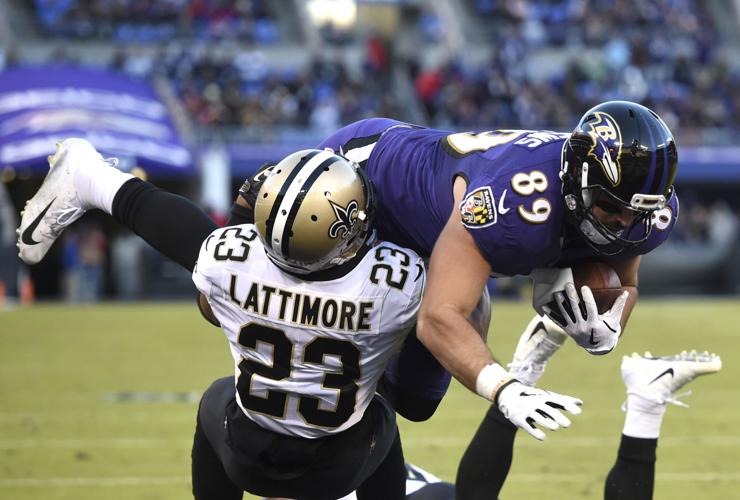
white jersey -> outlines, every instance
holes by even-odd
[[[313,438],[343,431],[359,421],[374,395],[377,384],[390,357],[399,350],[406,336],[415,323],[425,280],[423,261],[414,252],[385,242],[375,245],[351,271],[335,280],[308,282],[284,272],[269,260],[253,224],[216,229],[203,243],[193,276],[196,286],[207,298],[228,339],[235,364],[236,401],[246,415],[260,426],[282,434]]]

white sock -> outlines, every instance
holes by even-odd
[[[627,402],[627,410],[622,434],[627,436],[646,439],[658,439],[663,418],[666,408],[666,404],[659,404],[655,402],[634,394],[629,394]]]
[[[123,172],[114,167],[103,162],[97,163],[89,168],[78,168],[75,173],[74,178],[74,183],[81,202],[86,206],[83,208],[97,208],[104,211],[109,214],[112,214],[112,205],[116,194],[123,184],[134,177],[132,174]]]

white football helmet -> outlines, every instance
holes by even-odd
[[[303,150],[290,155],[278,163],[264,181],[257,195],[254,209],[256,226],[268,256],[276,265],[292,273],[306,274],[336,266],[352,258],[362,246],[369,235],[375,210],[375,202],[372,185],[359,166],[329,150]]]

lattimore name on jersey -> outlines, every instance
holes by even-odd
[[[351,301],[340,298],[294,292],[252,281],[244,298],[237,293],[239,277],[235,274],[230,275],[229,298],[244,310],[273,320],[311,327],[350,332],[369,332],[371,328],[370,318],[375,306],[375,300]]]

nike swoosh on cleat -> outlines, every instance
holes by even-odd
[[[659,379],[665,375],[669,374],[672,378],[674,376],[674,372],[673,368],[669,368],[657,376],[651,381],[647,385],[651,384]]]
[[[520,395],[521,396],[525,397],[530,396],[536,396],[536,394],[532,393],[521,392]]]
[[[21,237],[22,242],[27,245],[35,245],[41,242],[33,240],[33,233],[49,209],[56,199],[56,196],[34,220],[24,231]]]
[[[594,346],[599,344],[599,341],[595,341],[594,338],[594,330],[592,327],[589,340],[590,345],[594,345]]]
[[[547,331],[543,322],[541,320],[535,327],[533,331],[530,335],[528,339],[528,340],[532,338],[539,330],[542,330],[547,335]]]
[[[616,333],[616,329],[612,328],[605,320],[602,320],[602,321],[608,329],[614,333]]]

